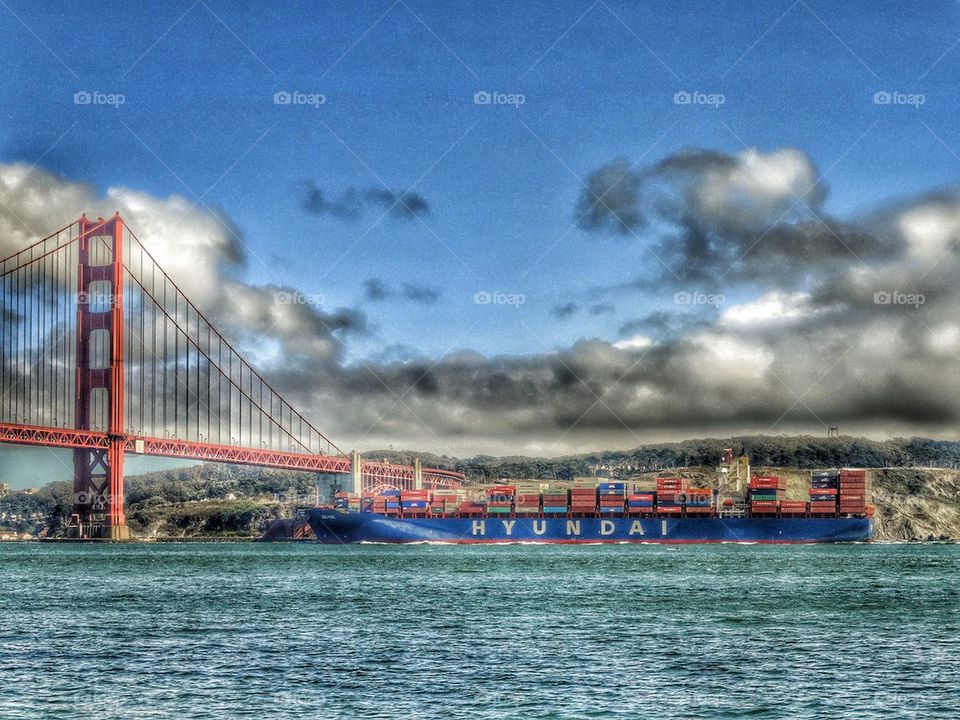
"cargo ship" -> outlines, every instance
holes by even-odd
[[[548,488],[539,492],[519,491],[517,485],[502,484],[476,491],[482,499],[466,499],[467,490],[443,491],[383,489],[371,496],[357,497],[339,493],[332,507],[311,508],[307,520],[320,543],[404,543],[427,542],[465,544],[534,542],[539,543],[791,543],[858,542],[869,540],[873,529],[873,506],[869,504],[870,486],[865,470],[848,470],[812,472],[808,500],[786,500],[786,481],[778,476],[759,476],[748,479],[746,492],[729,497],[717,489],[690,487],[684,478],[657,478],[656,489],[629,488],[626,482],[598,482],[593,487]]]

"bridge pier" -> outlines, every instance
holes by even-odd
[[[423,473],[421,460],[417,457],[414,461],[414,481],[413,485],[415,490],[423,490]]]

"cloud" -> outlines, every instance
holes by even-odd
[[[576,210],[577,221],[580,227],[589,230],[608,230],[624,235],[631,234],[644,225],[644,217],[641,207],[642,179],[632,168],[625,158],[618,158],[590,173]]]
[[[5,256],[76,220],[82,212],[92,218],[120,213],[130,229],[187,296],[242,353],[260,353],[266,338],[277,350],[266,358],[265,370],[283,364],[285,355],[317,368],[340,363],[344,354],[343,337],[368,332],[366,317],[358,311],[344,308],[328,309],[317,303],[287,301],[290,296],[298,296],[297,289],[278,284],[254,285],[242,279],[250,259],[242,233],[221,211],[198,206],[179,195],[160,198],[125,187],[110,187],[101,195],[90,185],[21,164],[0,164],[0,256]]]
[[[591,305],[589,309],[589,314],[592,316],[596,316],[612,314],[616,313],[616,308],[614,304],[609,302],[602,302]]]
[[[571,318],[574,315],[579,312],[580,308],[579,304],[571,301],[554,306],[551,310],[551,314],[558,319],[563,320]]]
[[[366,299],[371,302],[382,302],[390,300],[399,299],[425,305],[434,305],[443,293],[438,289],[415,283],[402,283],[398,289],[391,288],[379,278],[370,278],[364,282]]]
[[[372,302],[378,302],[383,301],[390,297],[392,293],[380,279],[376,278],[371,278],[364,281],[365,293],[366,299]]]
[[[430,214],[430,205],[423,196],[413,191],[396,192],[387,188],[375,187],[363,189],[350,186],[335,196],[328,195],[313,182],[308,180],[304,185],[301,207],[310,214],[318,216],[328,215],[342,220],[354,222],[360,220],[367,211],[372,209],[387,213],[395,219],[409,219]]]
[[[822,211],[821,185],[812,186],[813,166],[795,153],[777,153],[769,170],[757,158],[701,152],[678,155],[639,172],[645,200],[652,192],[665,202],[652,206],[660,215],[641,228],[649,240],[694,264],[687,272],[710,274],[733,252],[745,250],[767,220],[783,213],[793,192],[806,192],[811,207],[774,225],[755,250],[772,241],[755,266],[747,263],[724,279],[725,305],[676,305],[672,280],[661,304],[622,323],[618,339],[586,339],[555,352],[488,357],[466,349],[440,357],[425,357],[408,346],[392,346],[362,361],[346,350],[353,337],[368,331],[364,313],[307,303],[279,304],[275,297],[297,290],[278,285],[253,285],[243,280],[246,260],[242,235],[225,219],[174,196],[160,199],[119,187],[99,196],[89,186],[18,166],[0,166],[0,190],[8,193],[0,213],[0,240],[9,251],[73,219],[82,210],[106,215],[119,208],[144,242],[164,258],[171,275],[266,377],[343,447],[409,446],[445,452],[561,453],[711,433],[825,431],[824,425],[839,425],[844,432],[947,436],[960,432],[960,323],[957,319],[959,262],[960,192],[944,190],[891,204],[850,222],[827,217]],[[367,298],[412,301],[423,294],[371,278],[366,285]],[[704,228],[705,250],[690,249],[676,234],[686,226],[666,222],[689,217]],[[824,224],[848,240],[849,248],[833,239]],[[629,312],[629,302],[617,301],[619,312]],[[650,172],[664,179],[650,186]]]
[[[401,289],[402,296],[406,299],[421,304],[431,305],[437,302],[441,295],[440,290],[422,285],[407,283],[403,283]]]
[[[898,243],[830,217],[821,210],[827,190],[814,163],[799,149],[783,148],[766,153],[750,148],[734,155],[696,149],[683,151],[650,166],[636,167],[619,158],[591,172],[576,208],[579,226],[589,232],[639,237],[660,262],[661,280],[672,283],[692,280],[722,282],[748,280],[774,286],[798,285],[818,274],[829,273],[852,257],[865,262],[897,255]]]

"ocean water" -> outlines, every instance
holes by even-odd
[[[0,544],[0,718],[458,718],[960,718],[960,545],[734,546],[351,546],[188,543],[111,545]]]

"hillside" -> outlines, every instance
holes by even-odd
[[[805,499],[809,468],[854,466],[875,468],[876,538],[883,540],[922,540],[946,538],[960,539],[960,470],[914,467],[921,465],[960,466],[960,443],[915,438],[875,441],[859,438],[836,438],[747,436],[734,438],[697,440],[644,446],[631,451],[610,451],[558,458],[503,457],[484,456],[462,459],[405,451],[375,451],[365,456],[407,463],[420,456],[425,465],[458,469],[478,484],[498,479],[567,479],[575,476],[598,475],[628,479],[652,478],[663,472],[688,477],[697,485],[709,486],[715,482],[715,464],[725,448],[749,455],[755,472],[787,476],[789,497]],[[126,478],[127,518],[134,536],[144,538],[257,536],[273,519],[289,516],[296,505],[312,505],[318,488],[326,499],[339,481],[337,477],[246,467],[205,464]],[[60,532],[72,509],[72,488],[68,482],[49,483],[34,494],[13,491],[0,498],[0,529],[34,533],[41,530],[55,536]]]
[[[458,470],[477,480],[520,477],[550,479],[599,474],[626,478],[645,470],[692,466],[714,466],[728,447],[738,455],[747,455],[753,465],[803,469],[834,467],[931,467],[960,468],[960,442],[931,440],[926,438],[896,438],[882,441],[850,436],[827,438],[820,436],[774,436],[756,435],[686,440],[680,442],[647,444],[631,450],[614,450],[554,457],[504,456],[479,456],[463,459],[407,451],[379,450],[365,453],[366,457],[388,459],[395,462],[411,462],[414,457],[421,457],[424,464]]]

